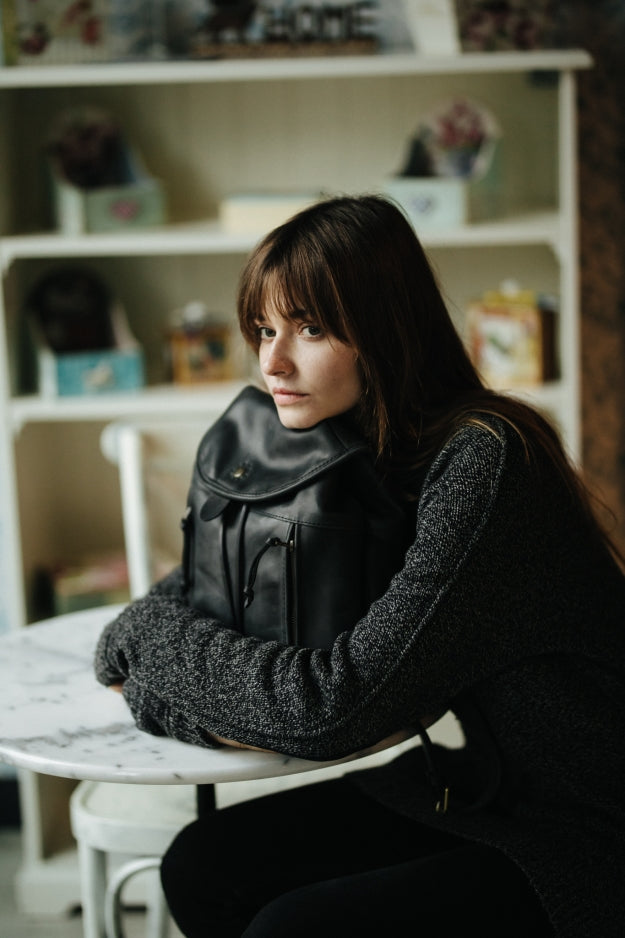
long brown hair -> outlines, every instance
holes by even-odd
[[[254,349],[258,348],[257,322],[269,296],[285,310],[306,309],[323,330],[355,348],[361,370],[364,390],[359,419],[381,464],[388,470],[414,469],[428,464],[447,439],[464,423],[479,421],[479,414],[497,416],[512,426],[520,436],[529,460],[537,449],[545,452],[594,526],[595,522],[587,489],[566,456],[556,431],[539,412],[515,399],[485,388],[452,322],[430,263],[417,237],[401,210],[389,200],[373,194],[355,197],[339,197],[316,203],[267,235],[252,254],[241,276],[237,311],[243,336]],[[619,553],[602,532],[611,552]]]

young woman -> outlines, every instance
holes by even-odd
[[[349,622],[328,652],[260,642],[224,628],[185,604],[178,570],[106,628],[97,651],[97,675],[107,685],[119,684],[140,728],[195,743],[254,746],[310,759],[333,759],[361,750],[403,729],[453,711],[460,720],[467,744],[457,751],[435,747],[435,761],[450,790],[448,811],[435,811],[421,746],[416,745],[387,765],[235,806],[202,818],[179,834],[163,861],[162,878],[170,908],[185,936],[290,936],[462,935],[579,938],[620,938],[625,922],[625,581],[616,552],[593,518],[588,498],[548,422],[527,406],[484,389],[453,327],[424,252],[401,212],[384,198],[366,196],[328,200],[309,208],[267,236],[250,258],[241,282],[238,312],[243,335],[258,353],[262,375],[284,425],[297,430],[349,410],[360,423],[383,475],[414,516],[414,540],[387,591],[358,623]]]

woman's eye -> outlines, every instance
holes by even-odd
[[[320,326],[313,324],[305,324],[302,328],[303,334],[312,337],[318,337],[323,335],[323,331]]]
[[[260,325],[257,328],[257,333],[260,339],[264,339],[273,338],[275,335],[275,331],[269,327]]]

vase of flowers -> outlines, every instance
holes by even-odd
[[[434,110],[421,125],[418,134],[431,161],[432,176],[475,179],[484,175],[490,164],[495,143],[499,135],[498,127],[492,116],[486,109],[469,99],[457,98]]]
[[[499,135],[498,125],[488,110],[470,99],[456,98],[435,108],[423,118],[410,141],[406,161],[400,173],[387,182],[386,189],[403,207],[416,228],[449,226],[466,223],[468,214],[468,186],[483,178],[490,168]]]

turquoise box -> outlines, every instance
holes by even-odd
[[[107,350],[56,355],[45,354],[39,356],[39,370],[40,392],[44,397],[99,394],[114,391],[136,390],[144,386],[144,368],[143,353],[140,348],[125,350]]]

